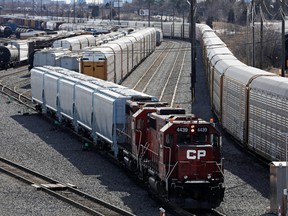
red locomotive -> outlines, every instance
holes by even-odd
[[[123,160],[130,170],[137,172],[140,178],[147,182],[151,190],[156,193],[165,196],[171,201],[184,208],[192,209],[207,208],[214,208],[219,206],[224,196],[224,181],[223,164],[221,156],[221,136],[214,123],[204,121],[191,114],[185,114],[185,109],[166,107],[166,102],[138,102],[128,101],[126,113],[130,123],[126,128],[130,128],[127,132],[131,138],[127,143],[131,143],[120,149],[119,155],[120,160]]]

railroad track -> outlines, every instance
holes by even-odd
[[[159,100],[163,101],[167,101],[173,108],[174,104],[174,103],[180,79],[182,74],[185,57],[187,53],[187,48],[188,46],[185,42],[184,46],[182,43],[177,52],[177,55],[171,68],[169,72],[169,76],[167,78],[163,89],[159,98]]]
[[[28,67],[26,66],[22,66],[24,67],[20,67],[15,69],[11,68],[7,70],[1,70],[0,73],[0,80],[1,80],[8,77],[15,76],[19,76],[19,74],[26,73],[28,72]]]
[[[31,97],[26,96],[24,93],[17,92],[13,87],[13,89],[9,87],[4,84],[0,83],[0,92],[1,92],[6,95],[7,95],[9,100],[13,100],[17,101],[22,104],[31,109],[35,111],[36,110],[33,104]]]
[[[92,215],[107,216],[133,216],[133,214],[101,200],[77,189],[73,185],[69,184],[62,183],[32,170],[31,170],[13,162],[3,158],[0,158],[0,171],[5,173],[22,181],[35,187],[40,190],[41,190],[78,208]]]
[[[145,92],[149,83],[150,83],[157,71],[161,68],[164,61],[173,48],[174,45],[171,43],[167,43],[166,45],[158,55],[157,57],[145,71],[141,76],[137,82],[132,88],[133,89],[141,92]]]
[[[130,82],[124,81],[123,84],[128,87],[148,94],[152,94],[156,97],[161,101],[165,101],[169,103],[171,107],[179,106],[179,98],[183,97],[183,92],[179,92],[179,85],[183,84],[183,80],[180,79],[187,68],[185,61],[190,51],[190,44],[172,41],[166,41],[165,45],[161,46],[159,50],[153,53],[154,57],[147,60],[143,63],[143,69],[141,65],[140,65],[136,76],[139,77],[136,82],[130,80]],[[178,97],[180,93],[181,97]],[[190,100],[188,103],[190,104]]]

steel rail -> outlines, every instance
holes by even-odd
[[[58,181],[43,175],[39,173],[18,164],[4,158],[0,158],[0,171],[5,173],[35,187],[55,197],[76,207],[90,214],[94,215],[105,216],[109,215],[114,216],[118,215],[131,216],[135,215],[125,210],[119,208],[113,205],[74,188],[69,184],[61,183]]]
[[[154,74],[161,68],[162,64],[169,53],[170,52],[166,50],[169,49],[171,49],[172,44],[170,43],[169,42],[166,46],[157,57],[149,67],[142,75],[135,85],[131,88],[142,92],[144,92],[145,91],[149,83],[150,83],[154,76],[153,74]],[[144,82],[143,80],[148,77],[150,73],[153,73],[150,78],[147,82]],[[140,88],[142,87],[139,87],[140,83],[147,83],[145,87],[141,89]],[[156,69],[152,69],[155,67],[156,65]],[[164,56],[164,57],[161,56],[165,55]]]
[[[182,43],[178,50],[177,55],[172,66],[168,77],[166,81],[163,89],[159,98],[159,100],[161,100],[165,97],[169,97],[169,100],[165,99],[163,100],[166,101],[171,105],[172,108],[174,106],[174,102],[176,93],[182,73],[183,69],[183,66],[186,54],[186,49],[185,47],[184,51],[183,55],[181,55],[183,51]],[[170,81],[171,84],[171,77],[174,75],[178,74],[176,83],[173,82],[174,87],[173,94],[167,93],[165,95],[165,92],[169,91],[170,88],[171,90],[171,86],[168,85]],[[180,69],[178,70],[177,64],[179,65]]]

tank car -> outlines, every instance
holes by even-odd
[[[3,68],[8,69],[6,68],[17,66],[23,63],[27,62],[29,54],[29,42],[25,40],[20,40],[18,41],[11,41],[6,43],[1,46],[0,47],[1,51],[0,56],[0,66]]]
[[[51,114],[60,122],[69,123],[74,129],[93,141],[95,146],[106,150],[113,155],[118,162],[134,173],[148,186],[150,191],[168,199],[179,206],[187,208],[213,208],[218,206],[223,199],[224,193],[224,185],[223,164],[221,156],[221,135],[212,122],[206,122],[190,114],[186,114],[184,109],[168,107],[166,102],[160,102],[154,97],[122,86],[70,71],[66,69],[46,66],[47,67],[36,67],[31,70],[31,79],[32,99],[38,105],[38,110]]]
[[[13,33],[12,28],[8,26],[0,26],[0,35],[4,37],[10,37]]]
[[[19,63],[19,51],[16,46],[11,44],[10,45],[6,44],[8,45],[0,46],[0,67],[6,69],[10,67],[13,67],[18,61]]]

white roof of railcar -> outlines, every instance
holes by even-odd
[[[274,74],[249,66],[245,65],[247,66],[237,66],[228,68],[225,73],[225,77],[227,77],[231,79],[236,80],[242,83],[243,84],[247,84],[253,78],[258,77],[256,76],[274,75]]]
[[[233,55],[233,53],[226,47],[216,47],[215,49],[215,47],[212,49],[207,49],[208,53],[207,55],[210,60],[216,56],[219,55]]]
[[[43,66],[45,67],[41,67],[38,69],[45,68],[43,69],[47,72],[56,73],[54,72],[59,73],[64,75],[67,77],[69,77],[83,81],[86,81],[91,83],[95,85],[101,86],[101,87],[109,89],[112,88],[123,88],[127,89],[126,87],[110,82],[106,81],[93,77],[78,73],[65,68],[48,66]]]
[[[268,77],[262,76],[264,77],[259,77],[253,80],[249,87],[252,89],[256,89],[265,92],[280,96],[288,99],[288,78],[284,77],[274,76],[266,76]]]
[[[216,35],[213,37],[211,37],[203,39],[204,41],[204,43],[207,49],[209,49],[211,46],[211,48],[213,47],[214,49],[215,45],[217,47],[226,47],[226,44]]]
[[[216,70],[222,74],[223,74],[230,68],[232,70],[238,70],[239,67],[244,67],[246,68],[247,66],[236,58],[237,59],[224,59],[226,58],[220,59],[219,57],[218,61],[215,61],[214,65]]]
[[[144,38],[143,33],[139,32],[133,32],[133,33],[126,36],[127,37],[134,37],[137,41]]]
[[[112,47],[103,47],[99,46],[99,47],[92,48],[91,50],[87,50],[83,52],[83,58],[86,55],[88,55],[92,53],[94,53],[103,54],[106,58],[110,58],[108,57],[113,56],[114,58],[114,54],[112,49],[114,48]],[[120,47],[116,44],[114,45],[118,46],[118,52],[120,49]],[[107,44],[102,44],[105,45]]]
[[[234,55],[224,54],[220,54],[218,55],[213,56],[211,60],[210,61],[213,67],[216,64],[220,63],[222,61],[227,60],[229,61],[227,61],[227,63],[225,62],[223,63],[226,64],[231,64],[229,63],[228,62],[230,62],[231,62],[233,66],[234,65],[235,65],[236,62],[236,65],[241,65],[244,63],[240,62],[239,61]]]
[[[115,53],[116,54],[120,54],[122,52],[121,49],[121,47],[117,44],[112,42],[110,43],[102,44],[99,48],[103,49],[106,48],[110,49],[110,53],[112,52],[114,55],[113,50]],[[96,47],[95,49],[97,49]]]
[[[137,91],[132,89],[126,88],[114,88],[116,89],[111,89],[114,91],[120,94],[130,97],[136,96],[143,97],[151,97],[154,101],[158,101],[158,99],[156,97],[140,92]]]
[[[133,43],[130,38],[124,37],[119,39],[118,39],[114,41],[111,41],[107,44],[117,44],[123,48],[121,49],[126,49],[127,47],[127,45],[133,45]]]
[[[213,30],[206,24],[196,24],[196,27],[199,28],[202,34],[206,32],[213,32]]]

